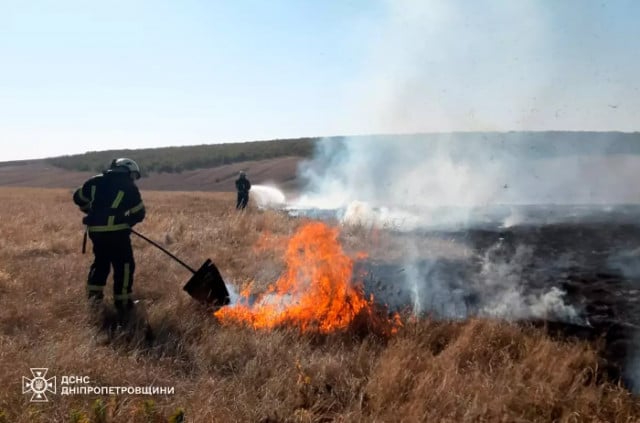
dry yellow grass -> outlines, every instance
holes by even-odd
[[[210,313],[196,305],[181,289],[190,274],[150,245],[134,239],[137,267],[134,292],[141,300],[156,339],[146,343],[141,331],[110,337],[100,328],[100,318],[92,318],[86,305],[84,286],[91,255],[80,254],[82,231],[80,215],[71,202],[69,191],[1,188],[0,199],[0,422],[60,422],[64,421],[139,422],[180,421],[179,407],[188,422],[272,421],[488,421],[592,421],[623,422],[640,420],[640,403],[624,389],[599,378],[599,361],[595,348],[587,343],[553,341],[540,331],[495,321],[473,320],[465,322],[409,321],[392,339],[344,334],[324,336],[302,335],[286,328],[265,333],[237,327],[220,327]],[[238,214],[233,208],[234,199],[232,194],[143,192],[149,216],[137,229],[160,242],[195,267],[209,257],[214,260],[229,283],[241,288],[254,279],[258,289],[276,278],[282,265],[279,249],[256,250],[252,247],[265,232],[275,237],[288,237],[300,222],[278,213],[254,210]],[[22,394],[21,381],[31,367],[48,367],[51,375],[87,375],[97,386],[173,386],[176,394],[168,396],[71,396],[51,395],[48,403],[30,403],[30,395]],[[352,247],[363,233],[344,234]]]

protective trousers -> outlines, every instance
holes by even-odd
[[[130,309],[133,304],[131,295],[135,265],[129,231],[99,232],[90,232],[89,235],[93,243],[94,261],[90,268],[87,286],[87,290],[89,299],[101,300],[104,296],[103,291],[107,281],[111,266],[113,266],[113,275],[114,283],[113,287],[114,303],[117,309],[122,310]]]
[[[237,201],[236,208],[239,209],[244,209],[247,205],[249,198],[249,193],[245,191],[238,191],[237,196]]]

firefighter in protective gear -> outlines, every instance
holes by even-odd
[[[246,207],[249,200],[249,192],[251,188],[251,184],[246,175],[244,171],[239,172],[239,178],[235,181],[235,185],[237,190],[237,198],[236,209],[243,209]]]
[[[113,160],[108,170],[87,180],[73,195],[73,201],[87,215],[82,219],[93,245],[94,261],[90,267],[87,284],[87,292],[90,300],[101,301],[111,266],[113,267],[113,290],[115,306],[118,311],[125,312],[133,308],[132,291],[135,265],[130,237],[130,229],[145,218],[145,208],[139,191],[134,181],[140,178],[140,168],[133,160],[125,158]]]

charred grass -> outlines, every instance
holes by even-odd
[[[487,320],[445,321],[406,318],[403,328],[393,337],[364,334],[303,335],[286,328],[266,332],[218,325],[210,311],[196,304],[180,289],[190,274],[153,247],[134,238],[137,268],[134,291],[141,301],[136,319],[125,328],[115,328],[113,312],[108,304],[95,310],[86,305],[84,287],[91,254],[81,255],[82,225],[67,190],[2,189],[0,196],[0,422],[41,422],[282,421],[312,422],[331,421],[591,421],[623,422],[640,420],[640,402],[615,381],[601,377],[602,362],[597,343],[550,338],[540,329]],[[218,265],[227,282],[239,290],[252,283],[257,290],[277,277],[282,265],[280,248],[255,248],[266,236],[285,241],[301,222],[278,212],[254,210],[235,212],[232,194],[143,192],[149,216],[137,229],[161,243],[195,268],[209,257]],[[50,375],[89,376],[93,386],[173,386],[174,395],[63,396],[49,393],[49,403],[32,403],[20,384],[32,367],[48,367]],[[368,242],[366,233],[345,233],[354,249],[359,237]]]

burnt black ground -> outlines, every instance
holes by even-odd
[[[623,210],[610,210],[571,217],[561,222],[536,221],[505,228],[491,224],[459,230],[425,230],[394,234],[400,238],[413,239],[405,245],[409,254],[398,260],[375,259],[357,263],[356,274],[364,275],[365,291],[393,310],[407,310],[440,318],[463,318],[475,315],[488,315],[545,328],[553,337],[599,340],[608,377],[622,381],[634,391],[640,390],[635,380],[640,356],[640,262],[640,214],[636,208],[628,207]],[[416,236],[456,243],[468,249],[471,253],[463,257],[448,257],[413,251]],[[564,306],[552,302],[540,313],[542,301],[553,288]],[[524,299],[525,306],[508,303],[513,298]]]

